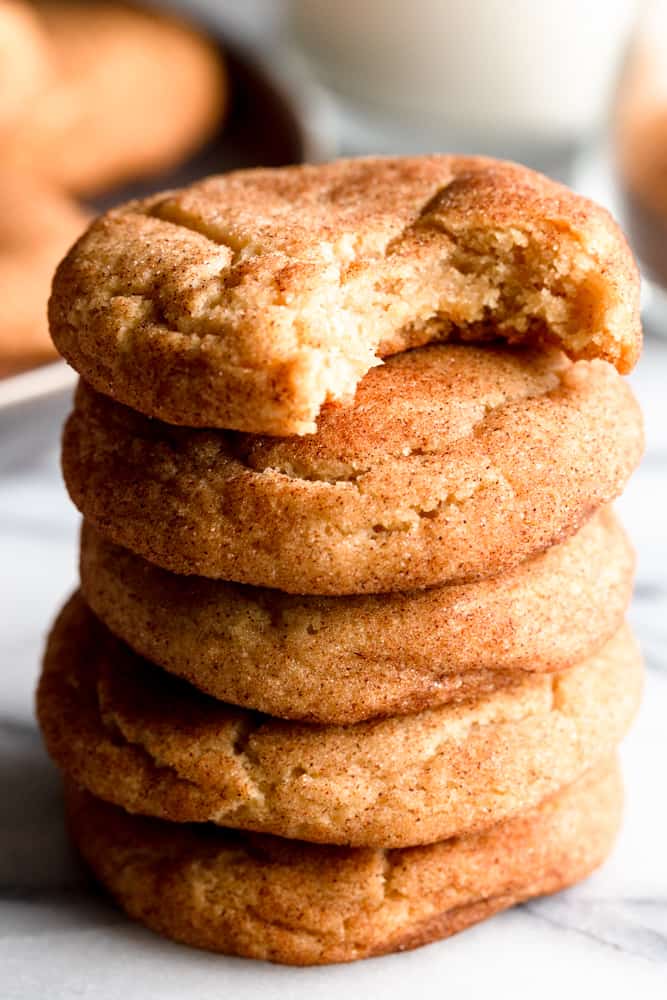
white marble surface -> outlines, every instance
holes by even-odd
[[[647,1000],[667,997],[667,781],[667,529],[667,343],[650,342],[634,380],[646,412],[649,450],[620,506],[641,555],[632,617],[646,652],[648,675],[643,709],[623,752],[627,785],[627,815],[621,839],[608,865],[585,884],[562,895],[520,907],[456,938],[409,954],[322,970],[294,970],[207,955],[163,941],[130,923],[92,886],[68,850],[62,828],[58,779],[42,748],[33,717],[33,692],[45,630],[58,605],[74,585],[77,519],[60,482],[57,456],[59,427],[68,404],[65,396],[0,414],[0,589],[3,624],[0,637],[0,996],[5,1000],[63,1000],[77,996],[94,1000],[174,1000],[182,998],[286,998],[381,997],[431,996],[436,990],[455,997],[480,998],[500,988],[516,997],[561,995],[564,988],[581,997],[584,982],[605,991],[605,996],[626,996],[631,988]]]

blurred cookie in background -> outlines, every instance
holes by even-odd
[[[45,33],[35,12],[26,4],[12,0],[0,0],[0,137],[4,137],[9,129],[14,128],[30,103],[45,86],[50,70],[50,53]]]
[[[648,298],[647,318],[659,321],[651,324],[654,329],[664,329],[667,312],[667,260],[665,254],[667,229],[667,4],[660,3],[647,6],[628,56],[618,90],[614,116],[614,150],[623,222],[633,247],[638,256],[644,277],[653,283],[653,295]],[[659,303],[658,294],[662,299],[662,311],[658,313]]]
[[[4,160],[30,169],[73,192],[93,195],[114,185],[163,170],[185,158],[211,135],[224,113],[227,98],[226,75],[218,49],[204,37],[179,20],[120,3],[43,2],[37,8],[50,45],[53,67],[52,77],[5,146]]]
[[[89,219],[87,213],[67,195],[40,180],[2,170],[0,174],[0,377],[15,373],[56,357],[55,349],[49,336],[46,311],[53,272],[61,257],[80,234]]]

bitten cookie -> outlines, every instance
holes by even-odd
[[[617,764],[605,763],[566,789],[518,817],[503,822],[480,834],[454,838],[426,847],[390,851],[331,848],[198,826],[183,826],[132,816],[68,785],[66,797],[70,831],[74,841],[91,870],[131,917],[176,940],[208,950],[297,965],[343,962],[417,947],[450,935],[524,899],[559,890],[587,876],[608,856],[620,824],[622,793]]]
[[[54,269],[62,255],[80,234],[88,221],[88,214],[65,194],[34,178],[0,169],[0,377],[55,358],[55,351],[48,332],[47,303]]]
[[[325,401],[350,399],[363,376],[382,358],[435,340],[505,340],[536,345],[557,345],[574,359],[601,358],[628,372],[640,352],[639,276],[624,237],[605,210],[525,167],[484,159],[439,156],[418,158],[342,160],[331,164],[233,173],[118,208],[99,219],[63,262],[56,277],[50,311],[51,333],[60,352],[96,389],[135,409],[171,423],[283,435],[315,431],[317,415]]]
[[[306,725],[283,721],[217,702],[140,659],[99,624],[78,596],[66,606],[51,635],[38,694],[38,713],[48,752],[68,776],[97,796],[131,811],[180,822],[203,821],[321,843],[392,847],[423,844],[481,829],[535,806],[612,753],[633,719],[640,695],[642,672],[637,646],[626,627],[586,663],[557,675],[528,675],[511,686],[469,702],[346,727]]]
[[[91,194],[118,183],[157,172],[180,161],[207,138],[220,119],[226,99],[225,73],[218,54],[207,40],[177,20],[121,3],[107,2],[90,3],[44,2],[37,8],[52,56],[52,75],[2,152],[4,158],[37,172],[72,191]]]
[[[373,716],[402,714],[483,694],[515,680],[519,671],[556,671],[580,662],[599,649],[620,627],[631,593],[634,559],[628,540],[613,513],[606,508],[593,516],[575,536],[507,574],[483,582],[386,595],[341,598],[293,597],[277,591],[171,574],[103,539],[88,523],[82,528],[80,565],[82,594],[97,616],[135,651],[219,699],[280,717],[327,723],[354,723]]]
[[[175,573],[202,575],[304,594],[372,593],[405,590],[500,574],[575,532],[595,509],[620,494],[642,451],[642,418],[628,384],[605,362],[570,363],[559,353],[507,348],[438,345],[401,353],[365,376],[350,407],[328,406],[321,415],[317,435],[282,439],[178,428],[144,417],[81,384],[63,438],[63,471],[71,498],[87,519],[108,539]]]

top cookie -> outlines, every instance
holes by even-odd
[[[219,427],[279,435],[313,433],[320,408],[326,401],[351,398],[360,379],[380,358],[433,341],[505,339],[511,343],[557,344],[573,359],[603,358],[625,373],[636,363],[641,343],[638,272],[623,235],[605,210],[527,168],[482,158],[436,157],[344,160],[324,165],[236,172],[123,206],[100,217],[64,259],[56,275],[50,307],[51,334],[60,352],[95,388],[144,413],[178,425]]]

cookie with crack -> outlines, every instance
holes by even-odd
[[[57,358],[48,332],[47,305],[53,272],[62,255],[84,229],[90,216],[66,194],[35,178],[0,168],[0,377]]]
[[[215,701],[137,657],[100,625],[78,595],[66,606],[51,635],[38,694],[38,715],[49,753],[67,775],[95,795],[133,812],[179,822],[199,821],[321,843],[391,847],[414,846],[481,829],[535,806],[612,753],[630,725],[640,697],[642,670],[637,646],[626,627],[587,662],[557,675],[527,675],[513,685],[467,702],[349,726],[318,726],[288,722]]]
[[[295,965],[309,965],[348,961],[414,948],[448,936],[525,899],[557,891],[584,878],[608,857],[621,819],[622,790],[617,763],[605,762],[570,786],[521,815],[499,823],[483,833],[454,838],[425,847],[393,850],[334,848],[198,826],[179,825],[133,816],[68,784],[66,794],[69,829],[76,846],[94,874],[132,918],[177,941],[218,952]]]
[[[315,432],[318,413],[328,400],[350,401],[361,378],[384,357],[437,340],[504,340],[534,345],[556,345],[574,359],[603,359],[628,372],[638,356],[641,341],[638,272],[624,238],[606,211],[556,183],[515,164],[455,156],[346,160],[320,165],[232,173],[118,208],[101,217],[65,259],[56,275],[50,312],[51,332],[59,351],[92,386],[133,408],[171,423],[283,435]]]
[[[52,65],[52,75],[2,150],[4,160],[39,173],[52,182],[76,193],[94,194],[121,182],[150,175],[176,164],[205,141],[221,119],[226,101],[226,75],[218,53],[208,40],[178,20],[128,4],[108,2],[86,4],[67,2],[42,2],[37,11],[49,46]]]
[[[284,439],[176,427],[146,418],[81,384],[63,438],[63,472],[72,499],[87,519],[108,539],[175,573],[201,575],[303,594],[342,594],[398,591],[500,574],[575,532],[596,508],[620,494],[642,451],[642,420],[630,388],[612,366],[601,361],[570,363],[561,354],[520,348],[435,345],[397,355],[365,376],[351,407],[328,406],[320,417],[318,434]]]
[[[515,680],[520,673],[552,671],[569,667],[595,653],[620,627],[631,595],[634,559],[629,542],[612,511],[606,508],[593,516],[575,536],[507,574],[480,582],[405,593],[351,597],[295,597],[276,591],[172,574],[107,541],[86,523],[81,533],[81,590],[87,603],[108,628],[140,654],[220,700],[260,710],[274,716],[323,723],[352,723],[376,716],[402,714],[483,694]]]

